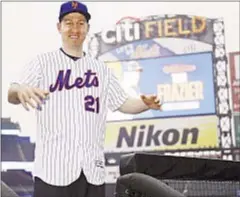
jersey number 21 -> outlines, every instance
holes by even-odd
[[[87,96],[86,96],[84,100],[85,100],[85,110],[88,111],[92,112],[99,113],[99,106],[100,108],[99,103],[99,97],[95,98],[93,96],[89,95]]]

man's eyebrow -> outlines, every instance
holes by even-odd
[[[63,19],[64,22],[72,20],[70,19],[65,19],[67,18]]]
[[[66,22],[67,21],[72,21],[73,19],[66,18],[62,20]],[[76,19],[79,21],[84,22],[88,21],[85,19]]]

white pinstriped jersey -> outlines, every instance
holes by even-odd
[[[46,90],[50,91],[49,101],[47,100],[41,111],[36,111],[37,125],[34,176],[38,177],[49,184],[61,186],[67,185],[76,180],[80,175],[82,168],[89,183],[97,185],[103,184],[105,179],[104,148],[104,142],[106,119],[108,108],[115,112],[124,102],[128,97],[109,68],[103,63],[86,55],[82,58],[76,61],[67,56],[60,50],[46,53],[40,55],[29,64],[25,70],[23,75],[17,83],[26,84]]]

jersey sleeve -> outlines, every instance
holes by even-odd
[[[128,96],[128,95],[125,91],[120,84],[118,80],[110,68],[109,69],[109,78],[108,95],[108,106],[110,110],[114,112],[115,111],[119,109],[123,103],[127,100]]]
[[[25,65],[19,74],[12,82],[13,85],[15,83],[20,84],[24,84],[28,85],[32,87],[39,87],[39,83],[41,78],[41,68],[39,59],[37,57],[33,59]]]

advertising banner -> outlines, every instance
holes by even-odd
[[[130,16],[126,16],[122,18],[110,27],[104,29],[100,32],[94,34],[89,42],[89,49],[93,55],[104,61],[111,61],[126,60],[167,56],[180,54],[204,52],[213,50],[214,40],[213,29],[214,23],[214,19],[209,19],[205,17],[185,15],[169,15],[164,15],[145,16],[140,18]]]
[[[174,150],[189,149],[213,148],[218,147],[218,141],[217,118],[216,116],[204,116],[202,117],[177,118],[163,119],[153,119],[149,120],[117,122],[109,122],[107,125],[105,141],[105,152],[119,152],[142,151]]]
[[[212,54],[210,53],[201,53],[197,54],[192,54],[169,57],[145,59],[133,61],[125,61],[108,63],[109,67],[111,67],[127,92],[130,96],[137,97],[142,94],[153,94],[158,96],[162,104],[162,111],[151,110],[135,115],[128,115],[117,112],[113,113],[109,112],[108,117],[108,121],[119,120],[129,120],[133,119],[165,117],[198,115],[203,114],[215,114],[215,102],[213,77]]]
[[[231,84],[232,96],[233,108],[233,112],[235,112],[239,113],[240,111],[240,62],[240,52],[234,52],[229,54],[229,60],[230,72]]]

